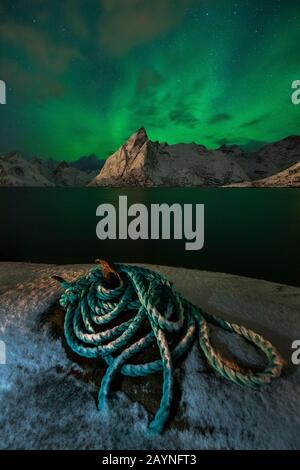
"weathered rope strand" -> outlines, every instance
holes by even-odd
[[[257,387],[268,383],[273,379],[280,376],[283,363],[281,357],[271,343],[249,329],[229,322],[203,311],[177,293],[173,285],[161,275],[148,269],[120,264],[117,268],[120,281],[118,286],[108,288],[105,284],[105,278],[102,267],[98,266],[90,270],[88,274],[71,283],[67,282],[61,278],[55,276],[65,290],[60,299],[60,303],[66,310],[64,329],[66,340],[70,348],[79,355],[90,358],[103,358],[108,366],[99,391],[99,410],[107,409],[107,400],[112,380],[118,372],[131,376],[144,376],[163,370],[162,396],[159,408],[149,427],[152,431],[161,432],[169,417],[173,393],[173,363],[189,350],[197,336],[200,345],[210,365],[225,378],[239,385]],[[209,336],[209,323],[226,331],[235,333],[258,347],[267,356],[268,364],[264,371],[258,372],[243,369],[235,363],[227,361],[212,347]],[[129,360],[156,342],[161,359],[141,364],[130,364]],[[173,333],[181,336],[172,350],[168,342],[168,335]],[[150,331],[137,340],[133,340],[145,324],[149,324]],[[122,322],[122,314],[132,311],[131,319]],[[114,321],[119,321],[115,326],[109,325]]]

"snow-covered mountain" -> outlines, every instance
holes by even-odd
[[[56,168],[53,173],[54,178],[56,186],[85,186],[91,179],[95,173],[88,171],[83,171],[68,164],[67,162],[63,161]]]
[[[234,184],[230,186],[241,187],[300,187],[300,162],[299,162],[280,172],[262,179]]]
[[[114,153],[105,162],[94,155],[83,157],[74,162],[68,163],[64,161],[46,160],[35,157],[29,160],[16,153],[0,157],[0,186],[112,186],[116,187],[137,186],[145,187],[160,186],[189,186],[198,187],[239,186],[299,186],[300,148],[300,136],[291,136],[274,143],[266,145],[256,152],[247,152],[234,145],[230,146],[224,145],[215,150],[209,150],[202,145],[194,143],[187,144],[183,143],[171,145],[149,140],[146,131],[143,127],[135,133]]]
[[[244,170],[248,176],[248,180],[254,180],[266,178],[287,169],[300,161],[300,136],[292,135],[274,143],[268,144],[263,147],[255,153],[243,153],[237,156],[237,160],[239,164]]]
[[[46,160],[35,157],[31,159],[27,159],[17,153],[12,153],[5,156],[0,156],[0,186],[36,186],[40,187],[47,186],[84,186],[100,171],[81,170],[64,161],[60,162],[53,160]]]
[[[0,157],[0,186],[55,186],[55,183],[49,180],[41,171],[39,163],[33,160],[24,159],[19,153],[12,153],[8,155]]]
[[[145,129],[141,128],[135,133],[111,156],[107,160],[97,177],[90,182],[89,186],[217,186],[247,180],[247,175],[235,158],[221,150],[209,151],[204,146],[194,143],[169,145],[165,143],[154,142],[148,139]]]
[[[208,150],[203,146],[195,143],[170,145],[149,140],[145,129],[141,128],[135,133],[112,155],[106,160],[105,164],[97,176],[90,182],[88,186],[192,186],[201,187],[216,186],[239,185],[244,182],[250,182],[275,175],[291,167],[290,173],[293,174],[293,166],[300,161],[300,136],[291,136],[277,142],[266,145],[256,152],[247,152],[234,145],[230,146],[222,145],[218,150]],[[296,185],[296,178],[285,174],[264,182],[267,186],[269,181],[271,185],[282,184],[286,177],[287,185]]]

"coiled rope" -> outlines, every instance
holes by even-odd
[[[69,347],[78,355],[89,358],[103,358],[108,366],[101,383],[98,398],[99,410],[105,410],[107,406],[107,398],[112,380],[118,372],[128,376],[145,376],[163,370],[162,396],[159,408],[148,429],[161,433],[169,417],[172,400],[174,363],[190,349],[196,338],[210,365],[225,378],[239,385],[257,387],[267,384],[273,379],[280,376],[283,363],[280,356],[272,344],[261,336],[247,328],[227,321],[205,312],[181,296],[175,289],[173,284],[156,272],[140,267],[120,264],[114,269],[106,261],[93,268],[84,276],[73,282],[68,282],[57,276],[53,276],[65,290],[60,299],[60,303],[66,310],[64,325],[64,334]],[[236,333],[259,348],[266,356],[268,363],[263,371],[255,372],[241,368],[238,364],[226,360],[212,347],[209,336],[209,323],[229,332]],[[147,363],[132,364],[129,360],[156,342],[161,358]],[[141,329],[147,322],[150,327],[149,332],[136,339]],[[177,344],[171,347],[168,340],[169,335],[179,337]],[[131,312],[130,320],[122,321],[125,312]]]

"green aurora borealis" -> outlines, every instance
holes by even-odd
[[[300,107],[291,104],[291,83],[300,77],[300,2],[296,0],[127,0],[49,1],[37,0],[21,1],[2,1],[0,5],[0,78],[7,83],[7,104],[0,106],[0,153],[17,149],[24,154],[70,160],[92,153],[104,158],[114,151],[132,132],[144,125],[151,139],[173,143],[194,141],[212,148],[224,143],[257,146],[300,132]]]

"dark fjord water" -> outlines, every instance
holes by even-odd
[[[26,261],[65,264],[72,263],[93,262],[95,258],[104,258],[115,261],[142,262],[178,266],[231,273],[270,280],[291,285],[300,285],[300,189],[240,189],[236,188],[212,189],[122,189],[74,188],[0,188],[0,210],[1,222],[0,245],[0,260],[5,261]],[[117,208],[119,195],[128,195],[128,205],[137,202],[142,203],[149,207],[150,203],[205,203],[205,239],[204,248],[200,251],[185,251],[185,240],[112,240],[100,241],[96,236],[96,225],[99,219],[96,215],[96,209],[99,204],[106,202],[113,203]]]

